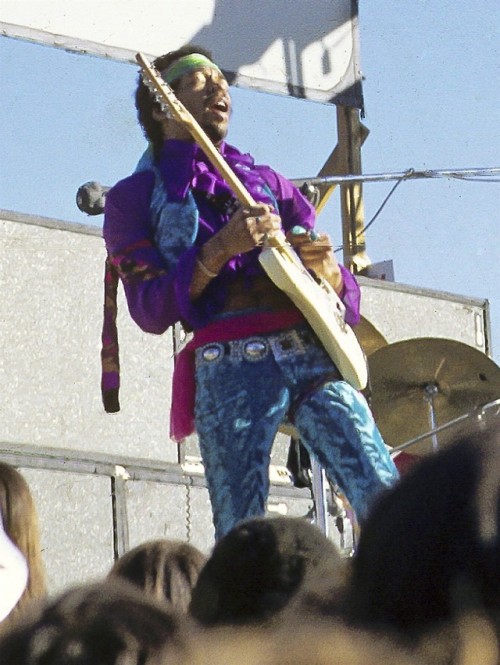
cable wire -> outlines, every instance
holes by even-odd
[[[367,224],[360,230],[356,233],[356,240],[369,229],[376,220],[399,185],[405,180],[425,178],[439,178],[444,177],[477,182],[499,183],[500,179],[487,177],[500,172],[500,167],[492,167],[490,168],[447,170],[433,170],[417,171],[411,168],[402,173],[397,173],[338,176],[329,176],[321,178],[311,179],[306,182],[311,185],[356,182],[371,182],[397,180],[375,213]],[[342,245],[333,250],[336,252],[343,250],[344,246]]]
[[[412,175],[414,169],[409,169],[405,174],[401,176],[393,186],[375,213],[370,220],[362,229],[357,232],[356,236],[356,240],[369,229],[369,228],[376,220],[389,200],[392,196],[399,185],[405,180],[409,179]],[[345,247],[342,245],[334,250],[336,252],[340,251]]]

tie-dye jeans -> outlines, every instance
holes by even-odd
[[[241,520],[264,514],[269,490],[269,469],[271,448],[277,431],[282,422],[289,420],[295,427],[303,444],[325,470],[327,477],[342,490],[361,522],[365,519],[374,498],[383,490],[393,485],[398,477],[398,473],[379,432],[363,395],[341,379],[334,365],[307,325],[290,330],[224,343],[210,343],[196,350],[196,395],[195,420],[214,519],[216,539],[220,538]]]

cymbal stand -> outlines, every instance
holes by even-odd
[[[327,498],[326,492],[325,471],[313,455],[311,455],[310,458],[311,464],[312,486],[312,491],[314,499],[315,517],[315,523],[324,535],[328,537]]]
[[[492,418],[500,418],[500,398],[490,403],[476,407],[473,411],[464,414],[444,424],[439,426],[432,430],[418,436],[402,444],[391,449],[390,452],[391,456],[403,451],[420,442],[427,439],[466,421],[472,418],[477,419],[477,425],[479,429],[485,429]],[[491,415],[488,411],[496,409]]]
[[[391,456],[408,448],[418,443],[454,426],[470,418],[472,414],[467,413],[440,426],[431,431],[429,431],[410,440],[398,446],[391,449],[390,452]]]
[[[433,432],[431,436],[432,440],[432,449],[434,453],[438,451],[439,447],[437,435],[435,432],[437,425],[435,414],[434,398],[438,394],[439,390],[436,384],[427,384],[424,389],[424,400],[427,401],[429,412],[429,422],[431,431]]]

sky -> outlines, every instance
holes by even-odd
[[[499,28],[500,11],[497,0],[438,0],[360,0],[360,50],[366,115],[362,121],[371,132],[362,149],[363,172],[370,175],[406,171],[500,167]],[[0,208],[74,222],[102,225],[102,217],[88,217],[78,210],[74,200],[78,186],[92,179],[109,185],[131,173],[144,147],[144,140],[136,121],[133,100],[137,66],[79,54],[0,36],[1,134]],[[500,182],[440,178],[402,182],[366,234],[367,253],[372,262],[393,260],[396,282],[476,298],[487,298],[490,304],[493,358],[500,364]],[[312,177],[318,172],[336,143],[336,108],[329,105],[232,88],[234,111],[228,140],[242,150],[251,152],[258,162],[267,163],[290,178]],[[367,223],[374,217],[394,182],[364,184],[364,208]],[[330,233],[336,245],[341,243],[340,206],[336,195],[319,217],[318,227]]]

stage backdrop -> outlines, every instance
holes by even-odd
[[[255,0],[244,2],[239,0],[109,0],[3,0],[0,4],[0,30],[3,35],[39,42],[69,50],[104,56],[120,60],[133,60],[137,50],[154,57],[188,43],[195,43],[209,48],[234,85],[342,105],[362,107],[362,96],[358,41],[358,0],[352,0]]]

